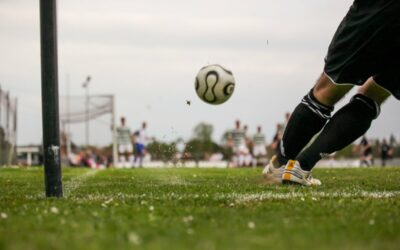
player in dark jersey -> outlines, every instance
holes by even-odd
[[[387,165],[386,164],[387,160],[391,158],[392,156],[392,149],[390,145],[389,144],[386,139],[383,139],[382,143],[380,147],[380,149],[381,163],[383,167]]]
[[[360,142],[360,167],[364,166],[365,165],[367,167],[371,166],[373,163],[373,153],[372,146],[368,139],[367,140],[366,136],[363,136]]]
[[[274,161],[271,161],[264,171],[266,178],[277,180],[281,173],[280,183],[296,183],[304,185],[321,185],[320,181],[311,176],[312,169],[322,156],[332,153],[345,147],[364,134],[369,129],[371,122],[379,116],[380,106],[391,94],[400,100],[400,69],[398,59],[400,55],[400,0],[355,0],[337,30],[330,44],[325,61],[324,71],[314,86],[295,109],[287,125],[283,136],[281,149]],[[331,116],[335,104],[344,97],[355,84],[361,86],[350,102]],[[303,149],[317,132],[321,132],[308,148]]]

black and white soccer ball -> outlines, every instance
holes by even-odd
[[[210,104],[221,104],[225,102],[230,98],[234,91],[235,85],[235,80],[233,75],[231,71],[226,69],[220,65],[216,64],[212,64],[201,68],[196,77],[195,83],[195,87],[197,95],[204,101]]]

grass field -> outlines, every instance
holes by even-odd
[[[0,249],[123,249],[132,248],[155,249],[342,249],[400,249],[400,168],[338,169],[317,169],[314,174],[323,181],[323,186],[314,188],[304,188],[293,186],[272,186],[263,184],[259,169],[148,169],[95,171],[84,169],[63,169],[65,199],[44,199],[42,168],[20,169],[0,168]]]

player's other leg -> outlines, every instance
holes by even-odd
[[[132,168],[133,166],[133,148],[131,144],[126,144],[125,147],[125,156],[126,160],[125,167],[128,168]]]
[[[135,168],[137,167],[138,151],[137,143],[135,142],[133,145],[133,163],[132,165],[134,165],[131,167]]]
[[[143,167],[143,163],[144,157],[146,153],[144,144],[140,143],[135,143],[135,147],[134,162],[134,167],[139,167],[139,168]]]
[[[307,145],[314,135],[318,133],[324,126],[329,119],[334,106],[352,87],[351,85],[336,85],[324,74],[322,74],[312,90],[306,95],[302,99],[293,112],[286,126],[283,137],[280,143],[280,149],[278,155],[272,157],[268,165],[264,168],[263,173],[268,182],[277,183],[281,183],[285,166],[289,159],[295,159],[302,149]]]
[[[336,85],[323,73],[312,90],[302,99],[300,104],[296,107],[291,116],[285,130],[280,146],[280,150],[278,156],[278,160],[281,165],[286,164],[289,159],[295,159],[299,153],[309,142],[313,136],[319,132],[330,118],[335,104],[344,97],[344,96],[352,87],[352,85]]]
[[[143,167],[143,162],[146,152],[144,144],[141,144],[139,156],[139,166],[140,168]]]
[[[234,146],[232,149],[233,154],[232,155],[232,167],[239,167],[239,157],[240,151],[239,153],[238,147]]]
[[[244,152],[244,167],[251,167],[253,159],[253,158],[252,154],[251,154],[249,149],[246,146],[246,150]]]
[[[259,166],[260,162],[265,158],[267,154],[265,145],[255,145],[253,149],[253,159],[252,163],[253,167],[255,167]]]
[[[247,147],[243,144],[242,144],[238,146],[236,150],[237,162],[237,167],[245,167],[246,159],[246,155],[248,152],[248,151]]]
[[[129,160],[129,155],[131,151],[131,149],[128,144],[121,144],[119,145],[118,146],[118,152],[119,160],[116,167],[122,168],[127,166],[128,163],[129,165],[129,161],[126,160]]]
[[[337,111],[311,145],[299,154],[295,161],[289,161],[284,173],[283,178],[283,182],[293,182],[305,185],[311,185],[313,184],[309,176],[311,170],[320,159],[323,156],[342,149],[366,133],[374,119],[376,119],[380,112],[380,105],[391,95],[388,91],[376,84],[371,76],[360,89],[358,93],[351,99],[349,103]]]

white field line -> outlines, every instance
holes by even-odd
[[[234,200],[237,203],[242,203],[263,201],[268,200],[288,200],[299,199],[303,200],[308,199],[316,200],[320,199],[339,198],[357,198],[380,199],[391,198],[400,196],[400,191],[358,191],[350,192],[346,191],[338,192],[327,192],[320,191],[316,192],[303,193],[295,192],[285,193],[267,192],[251,194],[235,194],[237,193],[229,194],[223,194],[218,198]]]
[[[218,193],[214,194],[200,193],[189,193],[181,194],[173,192],[159,195],[145,194],[147,193],[137,194],[132,194],[118,193],[110,195],[111,194],[102,194],[100,193],[92,194],[82,197],[72,197],[71,200],[82,201],[98,201],[102,202],[110,200],[137,200],[141,201],[162,200],[168,200],[172,201],[189,199],[193,200],[200,199],[211,199],[217,201],[226,201],[238,204],[278,200],[297,200],[299,199],[303,201],[307,200],[332,199],[338,199],[342,198],[353,199],[359,198],[364,199],[384,199],[400,197],[400,191],[355,191],[351,192],[347,191],[335,192],[326,192],[320,191],[304,193],[296,192],[282,193],[271,191],[266,192],[254,193]]]
[[[83,174],[72,178],[68,181],[64,183],[64,196],[68,198],[68,196],[81,186],[87,179],[97,174],[100,170],[91,170]]]

